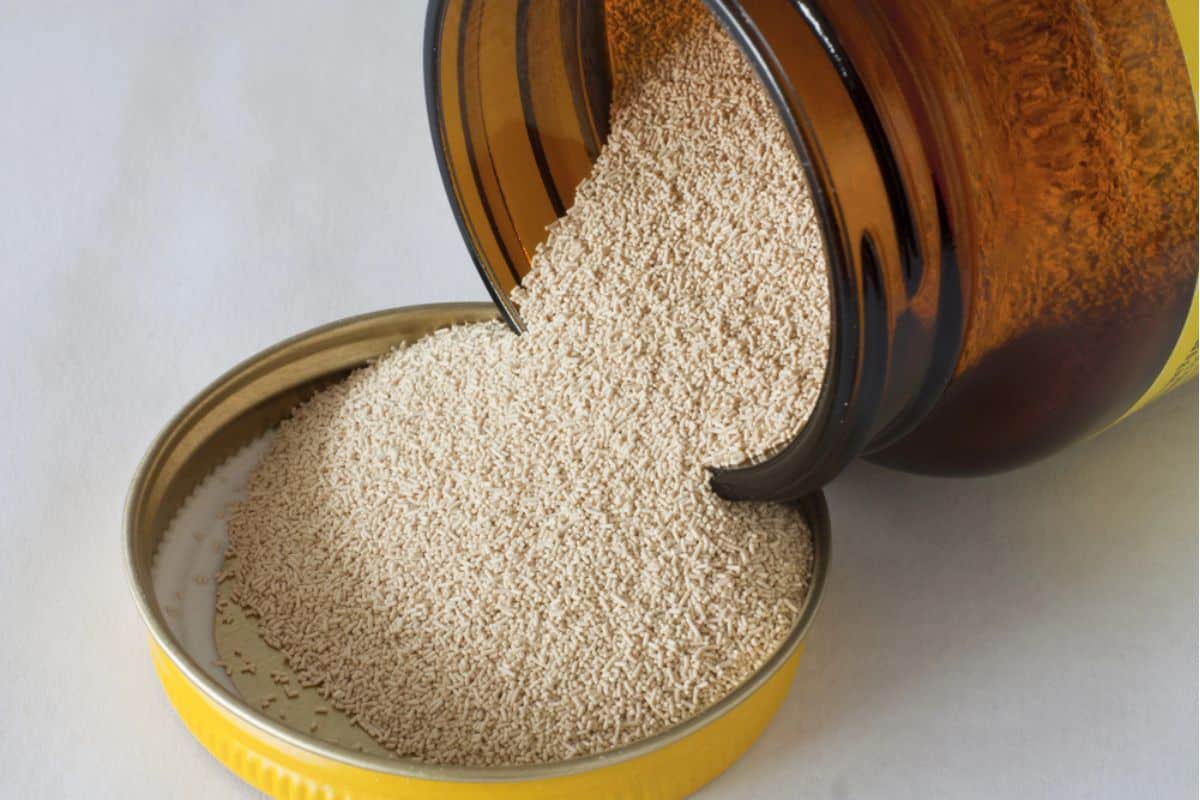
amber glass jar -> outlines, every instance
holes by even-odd
[[[796,440],[762,463],[714,471],[714,486],[726,496],[786,499],[817,489],[859,455],[906,469],[945,474],[974,474],[1018,466],[1106,427],[1148,395],[1185,379],[1195,371],[1194,304],[1197,270],[1197,128],[1195,104],[1180,36],[1163,0],[705,0],[762,78],[797,148],[822,220],[833,300],[831,358],[818,407]],[[563,213],[605,141],[610,69],[600,0],[433,0],[428,17],[426,48],[429,112],[447,189],[475,262],[507,319],[520,329],[519,309],[509,300],[548,224]],[[1191,308],[1191,341],[1180,341]]]

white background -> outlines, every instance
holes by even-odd
[[[423,99],[421,61],[423,2],[126,1],[118,3],[0,2],[0,576],[0,794],[12,797],[218,798],[255,796],[205,753],[177,721],[155,682],[143,630],[126,588],[119,547],[122,497],[142,450],[177,408],[226,367],[285,336],[346,315],[398,304],[486,298],[454,226],[432,158]],[[747,757],[703,793],[704,798],[1196,797],[1197,774],[1197,398],[1194,383],[1115,430],[1025,471],[980,481],[931,480],[855,465],[829,489],[835,538],[833,574],[795,686],[781,715]]]

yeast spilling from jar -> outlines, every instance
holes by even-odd
[[[832,320],[828,371],[807,425],[788,444],[740,464],[716,462],[715,487],[727,497],[767,499],[797,498],[827,483],[860,455],[908,470],[959,476],[1017,467],[1104,429],[1130,410],[1195,375],[1197,242],[1197,111],[1184,49],[1196,65],[1195,25],[1174,23],[1185,2],[1020,2],[864,3],[712,0],[708,4],[761,78],[807,173],[829,265]],[[523,12],[463,0],[447,2],[429,62],[431,119],[448,193],[481,273],[514,327],[522,324],[512,293],[528,275],[531,256],[597,156],[606,131],[610,78],[629,56],[602,36],[605,4],[532,4]]]
[[[1122,4],[997,3],[982,11],[968,5],[741,2],[681,3],[489,3],[449,0],[432,4],[427,53],[431,121],[448,190],[474,258],[517,337],[458,308],[438,319],[475,321],[411,341],[432,326],[419,309],[346,322],[271,350],[251,369],[217,383],[158,441],[131,494],[131,562],[140,588],[162,524],[218,458],[306,399],[281,425],[228,522],[232,545],[217,610],[247,609],[304,690],[248,686],[260,671],[231,648],[235,688],[250,703],[304,735],[304,779],[407,790],[421,782],[499,791],[488,766],[522,763],[531,797],[568,778],[610,793],[657,774],[665,797],[691,791],[739,755],[777,707],[818,595],[825,553],[813,508],[723,501],[717,494],[775,502],[807,495],[861,454],[910,469],[960,474],[1015,466],[1098,429],[1189,373],[1187,313],[1196,295],[1196,119],[1185,66],[1166,6],[1146,0]],[[138,588],[173,701],[191,714],[217,695],[161,620],[175,606]],[[370,735],[357,746],[391,756],[359,763],[317,746],[342,722]],[[249,740],[257,757],[295,769],[275,730],[238,706],[265,735]],[[231,379],[260,400],[226,419]],[[373,363],[336,384],[309,357],[344,366]],[[262,669],[275,685],[284,663]]]
[[[630,745],[685,722],[729,695],[765,664],[794,630],[809,593],[813,560],[811,536],[798,509],[775,503],[729,503],[710,490],[708,464],[741,462],[793,438],[819,393],[827,357],[829,310],[823,243],[799,161],[765,91],[733,42],[699,3],[677,0],[669,3],[612,5],[608,18],[616,69],[608,140],[566,214],[551,229],[516,300],[524,326],[520,337],[499,322],[453,327],[391,353],[305,402],[280,426],[228,522],[230,560],[224,573],[233,601],[255,614],[264,639],[284,653],[291,669],[392,753],[440,764],[491,767],[555,762]]]

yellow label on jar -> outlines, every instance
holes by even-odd
[[[1196,0],[1166,0],[1185,55],[1194,92],[1196,93],[1198,85],[1197,79],[1198,37],[1198,9]]]
[[[1161,371],[1149,388],[1119,420],[1137,411],[1156,398],[1172,390],[1188,380],[1196,377],[1198,372],[1198,306],[1200,302],[1200,285],[1193,295],[1193,300],[1179,339]],[[1200,87],[1197,75],[1198,62],[1200,56],[1198,45],[1198,10],[1196,0],[1166,0],[1186,58],[1194,96]]]
[[[1198,370],[1198,295],[1194,295],[1182,333],[1163,369],[1147,391],[1142,396],[1118,421],[1137,411],[1153,400],[1197,376]]]

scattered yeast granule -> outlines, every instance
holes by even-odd
[[[796,511],[782,505],[723,502],[708,489],[706,465],[738,463],[790,439],[815,404],[827,356],[829,306],[822,244],[799,164],[769,102],[736,48],[697,2],[673,1],[611,5],[610,46],[619,53],[610,138],[568,214],[553,226],[518,301],[527,331],[518,337],[498,323],[449,328],[389,354],[305,403],[281,426],[229,523],[235,597],[258,616],[265,639],[285,652],[293,669],[395,753],[441,764],[498,765],[544,762],[607,750],[656,733],[699,712],[738,686],[775,650],[795,623],[809,584],[812,541]]]

